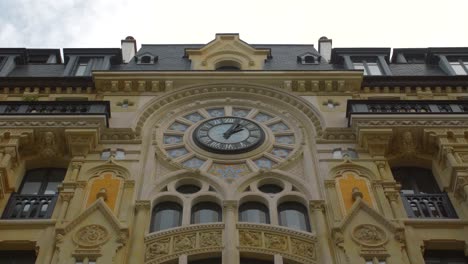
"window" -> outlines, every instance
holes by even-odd
[[[185,184],[176,188],[177,191],[184,194],[193,194],[199,192],[201,188],[198,186],[190,184]]]
[[[147,64],[151,63],[151,57],[149,56],[143,56],[141,59],[141,64]]]
[[[366,259],[366,262],[364,263],[369,264],[386,264],[386,261],[385,260],[381,260],[376,257],[374,257],[370,259]]]
[[[359,62],[353,62],[354,69],[362,70],[364,71],[364,75],[382,75],[382,71],[377,61],[371,61],[363,60]]]
[[[120,160],[126,159],[125,158],[125,150],[121,149],[117,148],[119,149],[116,149],[115,155],[115,159]]]
[[[222,264],[222,258],[220,257],[210,257],[212,258],[208,258],[196,260],[190,260],[189,259],[188,264]]]
[[[222,212],[221,208],[218,204],[210,202],[201,202],[192,207],[192,211],[191,220],[191,224],[198,224],[205,223],[218,222],[222,221],[222,219],[221,212]]]
[[[280,193],[283,189],[284,188],[275,184],[263,184],[265,185],[261,185],[258,189],[263,192],[269,194],[273,194]]]
[[[241,222],[260,223],[264,224],[268,224],[270,223],[269,214],[269,209],[264,205],[260,203],[256,202],[249,202],[242,204],[239,208],[239,221]]]
[[[430,170],[422,168],[412,167],[401,167],[399,168],[392,168],[392,172],[396,181],[398,181],[401,185],[401,194],[404,205],[408,215],[411,218],[457,218],[457,215],[446,193],[441,192]]]
[[[424,254],[424,259],[426,264],[468,264],[468,258],[465,256],[463,251],[447,250],[448,251],[438,250],[426,250]]]
[[[86,258],[87,259],[76,261],[76,263],[74,264],[96,264],[96,261],[94,260],[89,260]]]
[[[34,264],[36,261],[36,255],[34,251],[29,251],[23,250],[25,251],[0,251],[0,263],[5,264]]]
[[[176,203],[172,202],[164,202],[155,206],[152,213],[151,232],[163,230],[180,226],[182,222],[182,206]]]
[[[108,160],[110,158],[111,154],[111,149],[104,149],[101,153],[101,160]]]
[[[307,64],[314,64],[315,62],[315,58],[312,56],[305,56],[304,59],[304,63]]]
[[[84,76],[86,75],[86,71],[88,67],[90,59],[88,58],[80,58],[76,67],[75,74],[75,76]]]
[[[8,219],[15,218],[25,219],[36,218],[49,218],[52,214],[55,204],[58,190],[57,189],[59,184],[63,181],[66,171],[66,169],[52,168],[47,168],[43,169],[39,169],[29,170],[26,174],[20,187],[18,193],[13,193],[10,198],[4,212],[3,217]]]
[[[223,61],[219,62],[215,65],[215,69],[218,71],[240,71],[241,69],[241,65],[238,63],[234,61],[229,61]]]
[[[306,207],[301,204],[294,202],[286,202],[279,205],[278,208],[279,220],[279,224],[286,227],[304,231],[310,232],[310,227],[309,220]]]
[[[335,159],[349,158],[350,159],[357,159],[358,157],[357,151],[351,148],[349,148],[346,150],[342,150],[341,148],[337,148],[332,151],[332,158]]]
[[[449,63],[452,68],[454,71],[456,75],[467,75],[468,73],[468,61],[459,60],[457,61],[450,61]]]

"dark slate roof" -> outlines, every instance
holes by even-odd
[[[14,68],[12,72],[9,73],[8,77],[20,77],[24,76],[33,77],[59,77],[63,76],[65,65],[63,64],[28,64],[26,65],[18,65]]]
[[[443,76],[447,75],[438,65],[428,64],[389,64],[390,69],[393,75],[396,76]]]

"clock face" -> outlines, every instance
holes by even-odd
[[[250,120],[238,117],[230,116],[214,118],[201,123],[196,129],[193,134],[193,139],[198,146],[208,151],[223,154],[237,154],[250,151],[262,144],[265,138],[265,133],[259,125]]]

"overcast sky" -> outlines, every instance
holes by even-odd
[[[318,37],[324,36],[333,39],[333,47],[390,47],[394,48],[413,47],[468,46],[468,0],[448,0],[444,1],[424,0],[285,0],[134,0],[0,0],[0,47],[54,48],[87,47],[119,47],[121,39],[129,35],[134,36],[138,44],[206,43],[214,39],[215,33],[239,33],[242,40],[252,44],[268,44],[272,43],[293,44],[317,44]]]

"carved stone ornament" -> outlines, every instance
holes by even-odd
[[[41,139],[41,143],[40,152],[39,152],[42,157],[49,158],[59,155],[58,150],[58,148],[56,140],[56,136],[53,132],[49,131],[48,132],[44,132]]]
[[[222,240],[221,231],[213,231],[209,232],[206,232],[200,233],[200,247],[217,247],[222,246]]]
[[[385,231],[379,227],[374,225],[367,224],[364,224],[356,226],[352,232],[352,236],[354,240],[360,244],[367,246],[376,247],[374,246],[379,246],[387,242],[388,239]]]
[[[239,238],[240,246],[251,247],[261,247],[262,245],[262,237],[260,232],[248,231],[240,231],[239,234]]]
[[[288,249],[287,237],[277,235],[269,234],[265,233],[265,246],[270,249],[280,251],[287,251]]]
[[[190,250],[194,248],[195,248],[196,236],[196,234],[188,234],[190,235],[186,235],[176,236],[174,239],[174,251],[177,252]]]
[[[315,259],[316,255],[315,247],[314,244],[310,243],[300,240],[295,239],[291,239],[292,252],[293,254],[308,258]]]
[[[146,250],[145,257],[148,261],[148,259],[158,258],[165,255],[169,254],[170,238],[165,238],[167,239],[162,239],[153,243],[148,246]]]
[[[109,239],[109,233],[105,227],[99,225],[93,224],[92,225],[88,225],[81,228],[75,233],[73,238],[75,242],[79,245],[83,247],[95,247],[104,243]]]

